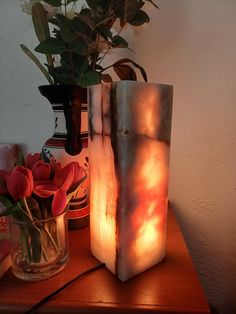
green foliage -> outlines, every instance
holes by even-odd
[[[43,66],[35,55],[25,46],[21,45],[22,50],[26,53],[37,66],[51,84],[75,84],[85,87],[89,85],[96,84],[103,80],[110,81],[111,77],[104,72],[109,68],[113,69],[120,79],[137,80],[135,68],[139,70],[145,80],[147,80],[145,71],[141,66],[129,59],[122,59],[105,68],[102,67],[102,61],[111,50],[118,48],[129,48],[128,42],[120,34],[124,26],[127,24],[139,26],[150,21],[148,14],[144,10],[145,3],[149,3],[157,8],[156,0],[86,0],[87,7],[80,10],[80,12],[74,12],[75,3],[80,0],[44,0],[44,2],[54,7],[59,9],[59,13],[49,19],[42,3],[36,3],[32,8],[32,17],[36,35],[39,41],[35,51],[46,56],[47,63]],[[120,24],[120,29],[115,35],[112,26],[118,20]]]
[[[2,195],[0,195],[0,202],[3,206],[5,209],[5,211],[1,212],[0,217],[3,216],[5,216],[10,215],[12,210],[13,204],[8,198]]]
[[[86,44],[84,40],[79,38],[79,39],[73,42],[72,43],[70,47],[71,51],[82,56],[86,56],[87,54],[88,49],[88,45]]]
[[[53,85],[54,83],[54,82],[51,77],[47,70],[41,63],[37,57],[24,45],[22,43],[20,46],[23,51],[36,65],[46,78],[49,83],[49,84]]]
[[[47,15],[45,10],[42,4],[38,3],[36,3],[32,8],[32,19],[36,35],[39,41],[40,42],[41,42],[50,37],[50,33],[48,23]]]
[[[39,52],[45,54],[63,54],[67,49],[66,43],[61,39],[53,38],[49,38],[39,44],[35,49],[36,52]]]
[[[76,81],[77,84],[82,87],[87,87],[87,86],[96,84],[100,83],[101,79],[100,78],[100,74],[97,72],[93,70],[89,71],[90,72],[85,73],[79,77]]]
[[[36,35],[39,41],[40,42],[41,42],[49,38],[50,38],[50,33],[47,16],[46,12],[42,4],[38,3],[36,3],[32,8],[32,19]],[[46,56],[49,66],[51,66],[53,63],[52,55],[48,54]]]
[[[119,46],[128,47],[128,43],[125,39],[118,35],[114,36],[112,39],[112,43],[116,45],[117,46]]]
[[[141,10],[138,10],[132,20],[130,20],[130,24],[135,26],[139,26],[144,24],[145,23],[149,23],[150,20],[148,15],[147,15],[145,11]]]

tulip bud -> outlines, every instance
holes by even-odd
[[[72,162],[74,169],[74,175],[73,179],[72,184],[76,183],[80,180],[86,175],[84,169],[80,166],[78,162]]]
[[[62,213],[65,209],[67,201],[66,198],[66,192],[60,189],[54,194],[54,196],[52,204],[52,216],[54,216],[54,217]]]
[[[38,196],[42,198],[46,198],[49,197],[54,194],[58,191],[58,188],[54,185],[53,185],[52,181],[37,181],[34,183],[34,187],[33,192]]]
[[[51,164],[47,163],[42,160],[38,160],[33,166],[32,171],[34,180],[49,180],[50,178],[52,169]]]
[[[52,161],[51,160],[51,164],[50,162],[52,169],[52,175],[54,176],[55,173],[62,168],[62,166],[60,162]]]
[[[62,168],[57,171],[53,179],[53,184],[57,186],[58,188],[64,190],[62,191],[67,191],[70,187],[73,181],[74,177],[74,166],[72,162]]]
[[[13,169],[13,170],[10,174],[10,175],[6,177],[7,187],[8,191],[13,198],[17,201],[25,197],[29,197],[32,193],[33,187],[33,178],[32,171],[22,166],[18,166]]]
[[[33,154],[28,154],[25,159],[25,167],[31,169],[32,169],[35,163],[40,160],[40,153],[35,153]]]

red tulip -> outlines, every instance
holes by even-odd
[[[57,216],[62,213],[65,209],[67,201],[66,198],[66,192],[60,189],[54,195],[54,196],[52,204],[52,216]]]
[[[53,175],[59,170],[63,167],[62,166],[60,162],[52,161],[54,162],[51,162],[52,171]]]
[[[42,182],[44,181],[37,181],[39,182],[35,182],[34,191],[35,194],[42,198],[46,198],[51,196],[54,195],[53,197],[52,206],[52,216],[56,216],[63,212],[65,208],[67,200],[66,199],[66,192],[60,188],[56,187],[58,186],[53,185],[52,181],[48,181]]]
[[[76,183],[80,180],[86,175],[84,169],[80,166],[78,162],[72,162],[71,164],[73,165],[74,169],[74,175],[73,179],[72,184]]]
[[[13,198],[17,201],[25,197],[29,197],[31,195],[33,188],[33,178],[32,171],[22,166],[18,166],[13,169],[13,170],[10,174],[10,175],[6,177],[7,187],[8,191]]]
[[[58,191],[58,187],[57,187],[54,185],[53,185],[52,181],[48,180],[49,181],[35,181],[34,186],[33,192],[37,195],[42,198],[46,198],[54,194]]]
[[[56,171],[55,175],[52,180],[41,180],[35,181],[34,189],[34,193],[42,198],[46,198],[53,195],[52,210],[52,216],[56,216],[63,212],[67,203],[66,192],[70,188],[72,184],[77,182],[84,176],[84,172],[77,162],[72,162],[63,167]]]
[[[53,184],[64,191],[67,191],[70,187],[73,181],[74,175],[74,167],[73,163],[70,163],[65,166],[57,171],[53,179]]]
[[[34,180],[38,181],[39,180],[49,180],[51,175],[52,169],[51,164],[49,163],[44,162],[43,160],[38,160],[33,166],[32,171],[34,179]]]
[[[6,185],[6,178],[8,174],[8,172],[4,170],[0,170],[0,194],[3,195],[7,195],[8,193]]]
[[[32,169],[35,163],[40,160],[40,153],[36,153],[32,154],[28,154],[25,159],[25,167],[30,168],[28,169]]]

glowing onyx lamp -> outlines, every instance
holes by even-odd
[[[96,258],[105,263],[107,268],[123,281],[137,274],[162,261],[165,255],[166,223],[168,184],[168,172],[173,88],[169,85],[136,82],[130,81],[122,81],[109,84],[94,85],[88,89],[89,114],[89,122],[90,132],[89,136],[90,166],[90,215],[91,249],[92,253]]]

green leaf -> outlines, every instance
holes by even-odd
[[[121,80],[131,80],[136,81],[137,79],[137,77],[135,71],[128,65],[120,64],[116,64],[118,65],[113,65],[113,68],[115,72]]]
[[[41,53],[46,54],[50,53],[51,54],[61,54],[65,52],[66,50],[66,44],[62,40],[55,38],[50,38],[48,39],[47,39],[38,45],[35,49],[35,51]]]
[[[85,40],[87,44],[90,43],[96,39],[96,34],[92,29],[94,25],[93,24],[91,20],[91,17],[84,15],[79,14],[74,18],[73,19],[71,24],[73,28],[73,31],[77,33],[75,34],[79,37],[80,37]]]
[[[109,27],[104,24],[99,25],[96,29],[96,30],[103,38],[107,40],[108,38],[111,39],[112,39],[112,34],[109,28]]]
[[[31,251],[28,242],[29,242],[29,238],[28,234],[27,229],[26,229],[21,225],[19,226],[20,230],[20,241],[22,253],[22,256],[27,256],[28,262],[31,263],[32,261]]]
[[[0,201],[5,208],[6,210],[11,208],[13,205],[13,204],[9,199],[8,197],[1,195],[0,196]],[[3,214],[2,212],[1,214]]]
[[[31,238],[32,257],[33,262],[37,263],[40,262],[42,254],[42,244],[43,238],[42,238],[40,230],[35,228],[36,227],[32,224],[31,226],[29,223],[29,231]]]
[[[66,52],[67,53],[62,54],[61,57],[61,64],[65,71],[66,73],[66,71],[71,73],[72,71],[76,73],[77,75],[75,76],[80,76],[84,74],[84,72],[87,72],[88,66],[88,61],[87,57],[82,56],[78,54]]]
[[[50,32],[48,22],[47,14],[42,4],[38,3],[37,3],[32,6],[32,18],[35,31],[37,37],[39,41],[40,43],[48,38],[50,38]],[[53,64],[52,55],[46,55],[47,60],[49,65],[51,65]]]
[[[77,14],[75,18],[71,21],[74,22],[77,27],[79,26],[81,27],[80,31],[82,31],[82,32],[88,30],[90,32],[94,29],[95,25],[94,20],[91,16],[86,14],[80,14],[82,13],[78,14]]]
[[[66,17],[65,16],[61,14],[57,14],[56,17],[56,23],[58,27],[59,28],[58,33],[63,40],[64,41],[67,43],[70,43],[76,39],[76,35],[73,32],[72,26],[71,24],[71,20]],[[55,22],[54,20],[53,22]]]
[[[61,56],[60,62],[61,66],[65,71],[66,73],[66,71],[69,72],[71,71],[71,67],[70,60],[69,61],[65,58],[62,58]],[[59,67],[54,68],[56,69]]]
[[[75,39],[76,41],[76,35],[71,32],[68,28],[63,28],[65,29],[61,29],[61,33],[60,33],[62,38],[66,43],[70,43],[74,41]]]
[[[48,81],[49,83],[49,84],[53,85],[54,83],[48,72],[46,68],[44,67],[43,66],[39,60],[25,45],[21,44],[20,46],[22,50],[36,65],[39,69],[44,75]]]
[[[37,3],[32,6],[32,18],[35,31],[36,34],[39,41],[40,42],[44,41],[45,39],[50,37],[50,33],[48,23],[47,14],[42,4],[38,3]]]
[[[90,9],[88,8],[82,8],[80,12],[80,15],[83,15],[91,17],[92,15],[92,13]]]
[[[56,67],[54,70],[55,80],[56,78],[57,83],[61,84],[70,85],[74,85],[75,81],[74,83],[73,75],[71,69],[69,69],[65,67]]]
[[[30,209],[32,215],[35,220],[35,217],[38,221],[39,220],[43,219],[41,209],[43,206],[43,201],[41,205],[42,205],[40,209],[39,203],[36,200],[36,199],[31,196],[30,196],[28,197],[27,198],[27,203]]]
[[[35,32],[36,35],[39,41],[43,41],[44,40],[50,36],[50,33],[48,25],[47,13],[41,3],[35,3],[32,7],[32,19]]]
[[[82,76],[77,79],[76,82],[79,86],[84,87],[84,88],[91,85],[99,84],[101,80],[100,78],[100,74],[95,71],[89,71]]]
[[[118,35],[114,36],[112,39],[112,43],[116,45],[117,46],[129,47],[128,46],[129,44],[128,43],[124,38]]]
[[[88,64],[88,59],[86,57],[82,57],[78,55],[78,57],[80,57],[75,64],[75,72],[77,73],[77,77],[82,76],[88,71],[89,63]]]
[[[13,204],[9,207],[9,203],[8,206],[4,199],[3,201],[2,199],[0,200],[6,209],[5,211],[1,212],[0,217],[5,216],[13,216],[17,213],[21,211],[20,206],[18,203],[14,204]],[[3,197],[2,195],[1,197]],[[7,205],[8,207],[6,207]]]
[[[112,24],[113,16],[109,16],[98,20],[94,26],[93,29],[97,28],[101,25],[107,26],[110,30],[109,24],[110,26],[111,22]]]
[[[49,4],[50,5],[54,7],[60,7],[62,5],[61,0],[44,0],[44,2]]]
[[[80,55],[83,56],[87,55],[88,47],[86,43],[81,39],[77,39],[75,42],[71,43],[70,50],[75,53]]]
[[[58,26],[61,27],[68,27],[70,23],[71,20],[64,15],[62,14],[56,14],[56,16],[55,17],[58,22]]]
[[[149,23],[150,19],[148,15],[147,15],[145,11],[141,10],[138,10],[133,19],[129,21],[130,24],[134,26],[139,26],[144,24],[145,23]]]

